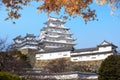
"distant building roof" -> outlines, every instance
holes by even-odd
[[[92,48],[88,48],[80,49],[75,49],[72,53],[82,52],[95,51],[99,49],[96,47]]]
[[[65,22],[63,20],[59,18],[49,17],[48,20],[56,21],[63,22]]]
[[[97,46],[98,47],[103,47],[108,46],[112,46],[117,48],[117,46],[104,40],[102,43]]]
[[[20,35],[16,37],[12,40],[20,39],[18,40],[22,40],[24,39],[20,36],[22,35]]]
[[[33,35],[35,34],[29,34],[27,33],[25,37],[26,38],[27,37],[31,37],[35,38],[36,36]]]
[[[71,53],[83,52],[94,51],[98,50],[99,47],[112,46],[116,48],[118,47],[113,44],[106,41],[103,41],[101,44],[96,47],[90,48],[77,49],[76,49]]]
[[[45,21],[45,25],[46,24],[50,22],[59,22],[64,24],[65,22],[65,21],[59,18],[49,17],[46,23]]]

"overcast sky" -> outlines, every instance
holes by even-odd
[[[119,11],[113,15],[110,14],[111,10],[109,6],[108,5],[102,6],[93,5],[92,8],[95,9],[96,9],[96,13],[97,15],[98,21],[91,21],[86,24],[85,24],[84,20],[79,17],[73,19],[72,17],[71,20],[67,20],[66,24],[64,25],[69,28],[70,28],[70,32],[74,35],[72,37],[76,39],[78,39],[74,42],[78,45],[74,46],[77,48],[82,48],[95,47],[95,46],[100,44],[101,42],[105,40],[114,44],[120,47],[120,18]],[[34,6],[32,3],[31,7],[25,7],[22,12],[21,10],[22,16],[20,19],[16,20],[16,24],[12,24],[12,20],[6,21],[3,20],[7,17],[6,13],[7,14],[4,8],[5,7],[1,7],[0,14],[0,38],[8,38],[8,42],[11,43],[13,38],[14,38],[19,35],[25,36],[27,34],[25,33],[35,34],[37,37],[40,33],[40,29],[45,26],[44,22],[46,22],[47,18],[46,14],[43,12],[39,14],[37,13],[36,9],[37,5],[34,4]],[[50,15],[53,17],[60,17],[53,13]]]

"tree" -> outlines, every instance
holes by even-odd
[[[4,50],[5,46],[5,42],[7,41],[0,39],[0,52]]]
[[[102,63],[99,69],[99,76],[98,80],[120,80],[120,55],[113,55],[111,56],[110,56],[102,62]]]
[[[11,74],[7,72],[0,72],[0,80],[26,80],[28,79],[20,78],[18,76]]]
[[[0,53],[0,71],[5,71],[14,73],[18,74],[16,73],[19,72],[23,70],[24,72],[23,68],[31,68],[31,66],[28,61],[27,58],[28,57],[20,52],[21,51],[13,50],[15,51],[1,52]]]
[[[30,2],[34,1],[39,2],[41,3],[39,7],[36,9],[39,11],[43,11],[48,13],[48,14],[53,11],[57,13],[58,15],[60,11],[63,7],[64,9],[64,13],[70,15],[68,16],[73,16],[73,17],[77,16],[81,16],[85,21],[86,22],[90,21],[91,20],[95,20],[96,14],[95,15],[95,10],[91,10],[90,5],[91,4],[95,1],[93,0],[2,0],[3,4],[5,4],[6,8],[6,9],[8,12],[8,18],[6,18],[6,20],[16,18],[14,19],[18,19],[21,15],[19,12],[19,10],[22,10],[23,6],[28,6],[26,5],[30,4]],[[95,0],[97,4],[102,5],[107,3],[111,5],[113,9],[113,11],[118,8],[120,7],[120,0]],[[63,17],[66,18],[68,17]]]
[[[0,52],[4,51],[9,50],[9,45],[6,44],[7,38],[3,39],[0,39]]]
[[[8,44],[7,41],[7,37],[5,38],[0,38],[0,52],[3,52],[11,50],[12,44]]]

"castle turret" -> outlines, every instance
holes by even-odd
[[[76,44],[74,44],[74,40],[71,36],[73,35],[69,32],[69,28],[64,27],[64,23],[66,23],[62,20],[57,18],[52,18],[50,17],[45,24],[45,28],[44,26],[41,30],[41,34],[39,35],[39,39],[41,43],[43,43],[45,49],[52,48],[57,48],[68,47],[72,47]]]
[[[38,42],[35,38],[37,37],[33,35],[35,34],[26,34],[26,36],[24,37],[18,36],[12,40],[14,40],[14,43],[12,47],[14,48],[12,49],[19,49],[17,50],[24,49],[29,49],[27,48],[33,49],[37,49],[38,47]]]

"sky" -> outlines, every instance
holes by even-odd
[[[91,21],[86,24],[85,24],[84,20],[80,17],[75,18],[71,18],[71,20],[67,20],[65,24],[65,28],[66,27],[70,28],[70,32],[74,35],[72,37],[77,40],[75,42],[76,46],[74,47],[79,48],[84,48],[95,47],[101,43],[105,40],[116,45],[116,46],[120,47],[120,18],[119,11],[112,15],[111,13],[111,9],[108,5],[100,6],[94,4],[92,7],[92,9],[95,9],[96,11],[98,21]],[[39,36],[40,32],[40,28],[41,30],[45,25],[44,23],[48,20],[46,13],[42,12],[43,13],[37,13],[36,9],[38,5],[39,4],[31,4],[31,6],[27,7],[23,7],[25,8],[21,11],[20,11],[22,14],[21,18],[17,19],[19,20],[15,20],[16,22],[16,24],[14,24],[13,25],[12,20],[7,21],[3,20],[7,17],[7,12],[6,12],[4,7],[1,7],[0,10],[0,38],[7,38],[7,42],[10,43],[14,42],[13,41],[12,39],[20,35],[24,36],[27,34],[25,33],[33,34],[37,36]],[[53,13],[50,15],[53,17],[58,17],[61,15],[57,15]]]

